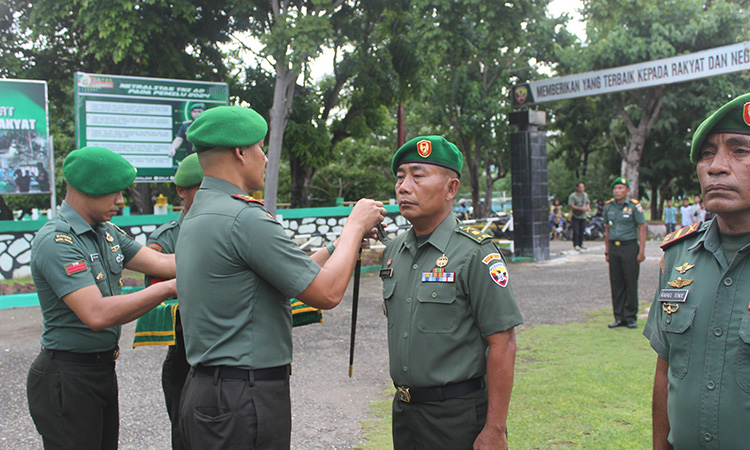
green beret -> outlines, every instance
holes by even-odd
[[[630,184],[630,183],[628,179],[624,177],[618,177],[611,183],[610,188],[613,189],[616,185],[620,184],[624,185],[629,188]]]
[[[174,184],[181,187],[192,187],[201,184],[204,176],[202,168],[199,162],[197,153],[193,153],[184,158],[177,169],[174,179]]]
[[[206,110],[191,124],[187,132],[187,139],[195,148],[199,152],[218,147],[226,147],[230,148],[251,146],[259,142],[266,136],[268,129],[267,123],[260,114],[251,109],[237,106],[221,106]]]
[[[453,144],[441,136],[424,136],[417,137],[407,142],[397,150],[393,157],[391,166],[393,175],[396,175],[398,167],[404,163],[423,163],[436,165],[448,168],[457,172],[459,178],[460,178],[463,162],[463,157],[461,151]]]
[[[68,183],[77,190],[86,194],[94,196],[103,196],[122,191],[132,184],[136,176],[136,169],[121,155],[105,148],[99,147],[85,147],[69,153],[63,164],[63,174]]]
[[[195,109],[201,109],[205,110],[206,108],[206,107],[205,103],[195,103],[190,107],[190,111],[191,111]]]
[[[711,134],[724,133],[728,133],[750,135],[750,93],[737,97],[721,107],[700,124],[694,133],[691,146],[690,159],[693,163],[697,163],[700,158],[700,149],[705,139]]]

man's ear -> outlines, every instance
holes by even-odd
[[[458,190],[460,186],[460,180],[457,178],[449,178],[447,185],[448,189],[447,194],[448,199],[452,201],[453,199],[457,194]]]

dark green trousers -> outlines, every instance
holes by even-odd
[[[68,362],[52,359],[44,352],[40,352],[30,368],[27,379],[27,395],[30,413],[38,431],[43,439],[44,449],[49,450],[116,450],[118,445],[119,421],[118,389],[114,362],[95,364],[84,364]]]
[[[439,402],[405,403],[394,397],[392,408],[393,414],[392,426],[394,450],[471,450],[475,440],[485,425],[488,405],[488,395],[486,387],[463,396]]]
[[[179,418],[179,410],[180,400],[183,389],[190,367],[186,359],[185,347],[183,334],[181,328],[177,328],[176,334],[175,345],[169,346],[166,357],[162,366],[162,384],[167,410],[171,422],[172,450],[183,450],[186,448],[182,441],[178,426]]]
[[[640,247],[637,241],[624,241],[618,247],[613,240],[609,244],[609,270],[614,319],[626,322],[636,321],[638,309],[638,283],[640,264],[637,259]]]

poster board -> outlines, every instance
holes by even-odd
[[[138,170],[136,182],[172,182],[178,164],[190,150],[190,144],[181,136],[200,111],[229,103],[228,85],[224,83],[92,74],[79,72],[75,74],[75,125],[77,149],[87,146],[105,147],[122,155]],[[179,144],[179,149],[172,149]]]
[[[2,79],[0,83],[0,194],[49,193],[53,184],[50,180],[51,174],[51,162],[47,102],[47,85],[45,81]]]

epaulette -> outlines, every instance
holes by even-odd
[[[242,194],[233,194],[232,197],[250,203],[257,203],[263,206],[265,206],[263,202],[252,197],[248,195]]]
[[[171,220],[171,221],[164,224],[159,227],[153,232],[151,234],[148,239],[155,239],[159,237],[168,230],[170,230],[178,226],[178,222],[175,220]]]
[[[630,202],[634,204],[639,204],[639,201],[636,199],[632,199],[631,197]]]
[[[483,233],[475,228],[470,226],[467,226],[459,228],[459,232],[464,235],[479,243],[483,242],[484,240],[493,238],[491,234]]]
[[[70,232],[72,229],[70,224],[66,222],[62,221],[58,221],[55,228],[55,231],[60,232]]]
[[[695,233],[699,231],[702,222],[697,222],[689,226],[684,227],[669,234],[664,238],[660,246],[664,250],[665,250],[672,245]]]
[[[606,201],[605,204],[608,204],[613,202],[613,199],[610,199]]]
[[[128,234],[123,230],[113,223],[109,221],[106,223],[112,226],[126,237],[132,240],[134,240],[134,237],[133,237]]]

